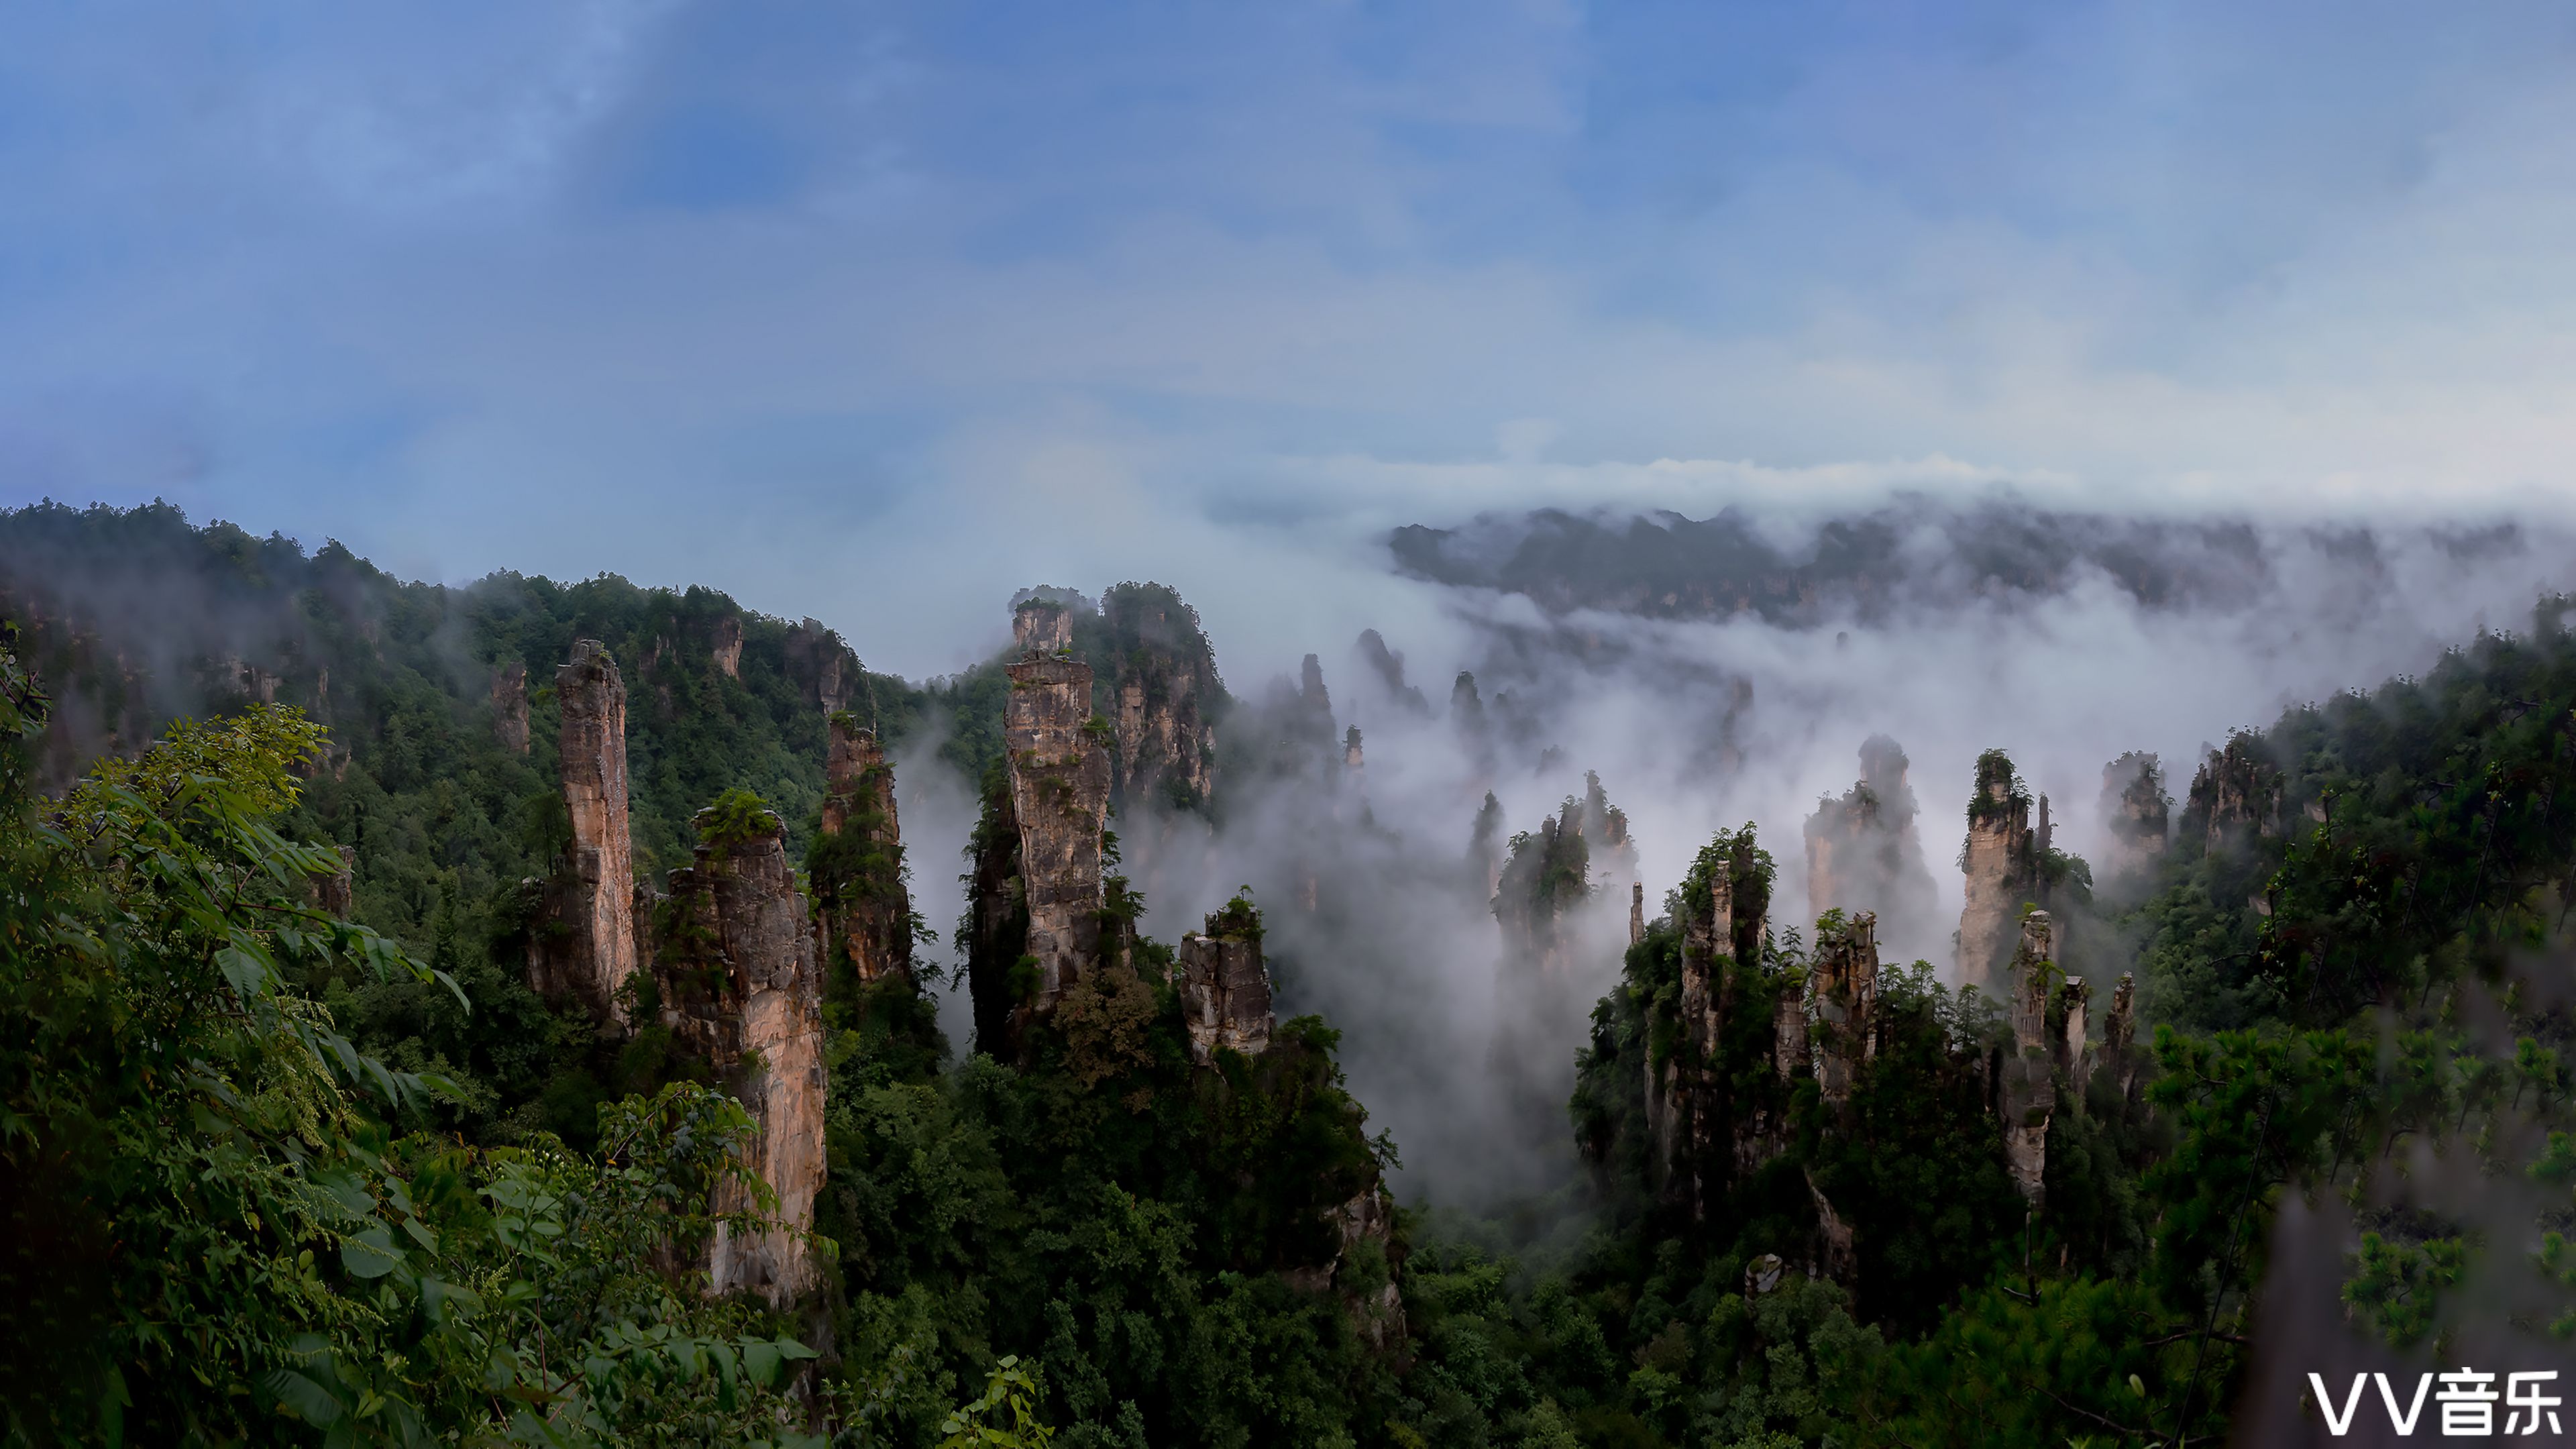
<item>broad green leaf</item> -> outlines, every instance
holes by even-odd
[[[356,1278],[372,1280],[393,1271],[401,1262],[400,1252],[393,1245],[389,1231],[379,1224],[342,1243],[342,1259],[344,1268]]]

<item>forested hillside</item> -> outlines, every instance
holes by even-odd
[[[1372,1126],[1338,1064],[1345,1023],[1273,1012],[1274,919],[1312,907],[1247,892],[1199,922],[1166,922],[1123,871],[1122,842],[1202,841],[1302,783],[1359,778],[1310,658],[1303,689],[1241,706],[1187,604],[1157,584],[1018,600],[1014,648],[958,678],[917,685],[867,672],[831,630],[752,615],[715,594],[499,576],[462,589],[396,582],[344,551],[189,526],[172,509],[0,514],[0,611],[10,615],[0,901],[0,1275],[11,1442],[1661,1445],[2178,1443],[2316,1425],[2303,1374],[2560,1365],[2576,1325],[2576,1024],[2563,929],[2576,878],[2576,637],[2552,598],[2524,634],[2480,634],[2426,673],[2293,710],[2215,751],[2124,857],[2095,866],[2053,850],[2009,757],[1991,751],[1957,799],[1925,787],[1924,836],[1994,882],[1992,972],[1954,989],[1928,963],[1883,962],[1867,910],[1776,920],[1777,839],[1728,829],[1635,921],[1618,986],[1594,1008],[1565,1120],[1581,1179],[1485,1214],[1401,1211],[1386,1188],[1404,1147]],[[1624,884],[1635,848],[1598,785],[1470,869],[1538,973],[1586,937],[1556,926]],[[944,863],[907,858],[887,758],[928,729],[980,799],[960,935],[978,1031],[947,1040],[912,952]],[[1360,807],[1315,808],[1315,840],[1414,850]],[[614,710],[619,748],[585,763],[586,727]]]

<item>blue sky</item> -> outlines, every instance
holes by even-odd
[[[1897,486],[2022,489],[2102,505],[2352,512],[2557,508],[2576,442],[2576,20],[2564,5],[2226,4],[1023,5],[830,3],[0,4],[0,501],[172,498],[192,513],[351,545],[406,573],[461,579],[495,567],[720,585],[765,609],[832,619],[882,665],[947,669],[990,642],[1013,584],[1166,577],[1256,635],[1325,589],[1374,601],[1362,545],[1385,526],[1523,504],[1825,507]]]

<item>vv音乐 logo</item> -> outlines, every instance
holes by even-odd
[[[2439,1409],[2440,1432],[2446,1436],[2490,1437],[2499,1433],[2497,1413],[2503,1410],[2502,1435],[2539,1435],[2545,1418],[2549,1435],[2560,1436],[2559,1397],[2542,1393],[2545,1386],[2560,1377],[2557,1370],[2493,1373],[2466,1368],[2422,1375],[2404,1406],[2386,1374],[2356,1375],[2339,1405],[2318,1373],[2307,1374],[2330,1433],[2340,1438],[2351,1430],[2363,1404],[2365,1383],[2373,1380],[2396,1435],[2413,1436],[2428,1401]]]

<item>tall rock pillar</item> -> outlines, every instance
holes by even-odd
[[[1252,1057],[1266,1051],[1274,1024],[1271,984],[1264,962],[1259,914],[1240,899],[1224,910],[1206,917],[1203,931],[1184,935],[1178,950],[1181,1005],[1195,1063],[1211,1066],[1220,1047]]]
[[[2163,855],[2168,845],[2170,806],[2164,792],[2164,781],[2158,755],[2131,751],[2105,765],[2099,806],[2111,841],[2111,866],[2116,873],[2141,869]]]
[[[809,1241],[825,1167],[821,986],[811,916],[786,855],[783,826],[765,810],[749,821],[719,821],[703,811],[694,865],[670,872],[673,919],[682,924],[655,954],[662,1021],[686,1050],[706,1061],[746,1105],[759,1128],[746,1163],[778,1196],[770,1225],[749,1231],[720,1228],[707,1262],[712,1292],[749,1290],[782,1308],[812,1290],[819,1280]],[[717,1196],[718,1212],[748,1212],[753,1205],[743,1190],[728,1183]]]
[[[2015,1185],[2035,1210],[2043,1200],[2047,1132],[2055,1101],[2056,1044],[2050,1042],[2047,1023],[2054,950],[2052,921],[2046,910],[2032,909],[2021,919],[2019,944],[2011,964],[2008,1003],[2016,1050],[2002,1070],[2002,1108],[2007,1167]]]
[[[2038,888],[2036,840],[2029,824],[2030,799],[2005,752],[1989,749],[1977,761],[1977,777],[1968,812],[1968,832],[1965,850],[1965,904],[1958,932],[1957,957],[1962,985],[1974,985],[1992,995],[1996,989],[1999,970],[2012,946],[2012,931],[2021,906]]]
[[[560,863],[551,895],[559,933],[543,933],[531,951],[531,985],[550,1000],[579,1003],[596,1019],[623,1025],[625,1009],[616,995],[639,963],[633,912],[634,884],[624,737],[626,690],[614,660],[598,641],[582,640],[556,675],[563,795],[572,832],[567,857]]]
[[[829,720],[826,793],[821,812],[821,835],[807,857],[808,876],[814,887],[826,951],[842,952],[859,983],[867,983],[911,972],[911,906],[902,873],[902,849],[891,770],[873,733],[842,712]]]
[[[1864,912],[1841,920],[1831,913],[1821,920],[1813,958],[1814,984],[1819,1018],[1814,1050],[1819,1085],[1825,1100],[1839,1107],[1849,1099],[1863,1064],[1875,1056],[1878,962],[1875,915]]]
[[[495,667],[490,686],[490,699],[494,714],[495,734],[500,743],[514,754],[526,755],[529,744],[529,724],[525,664],[516,659]]]
[[[1102,833],[1112,779],[1104,729],[1092,728],[1090,666],[1072,658],[1034,652],[1004,667],[1011,683],[1004,726],[1012,810],[1019,838],[1019,862],[1027,920],[1026,955],[1035,961],[1036,979],[1022,1009],[1049,1012],[1067,985],[1098,957],[1103,899]],[[1027,622],[1036,611],[1023,605],[1018,617]]]

